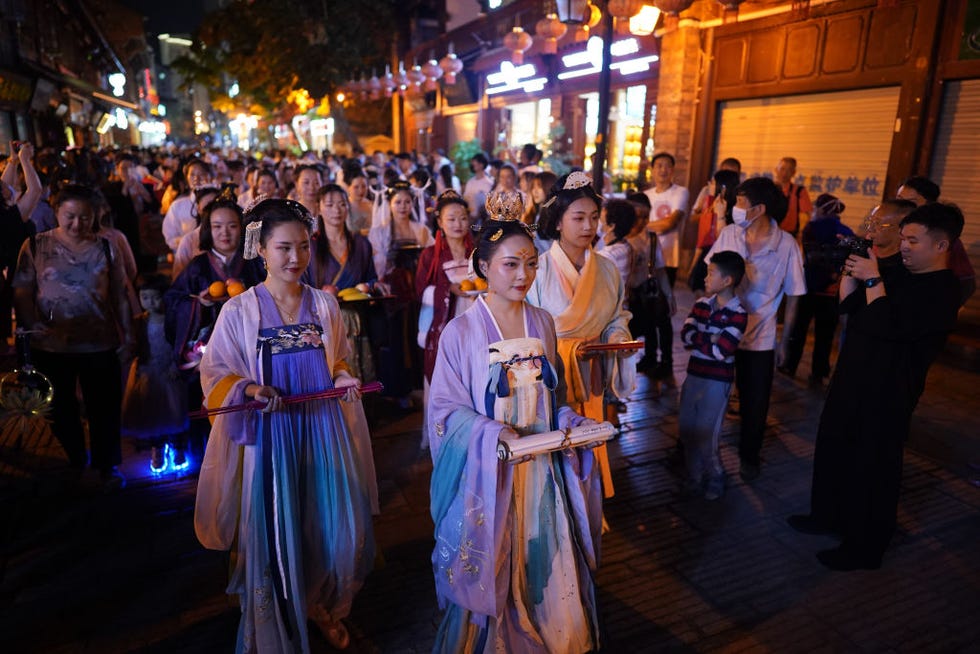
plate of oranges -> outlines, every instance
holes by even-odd
[[[241,294],[247,290],[244,284],[238,279],[230,278],[225,281],[220,280],[213,282],[196,297],[207,302],[222,302]]]
[[[484,294],[488,287],[486,280],[477,277],[474,279],[465,279],[460,282],[460,290],[468,297],[475,297]]]

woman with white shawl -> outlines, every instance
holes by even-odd
[[[312,215],[296,201],[270,199],[262,201],[247,214],[246,256],[262,255],[268,272],[266,281],[229,300],[222,311],[200,367],[207,408],[229,407],[253,399],[266,405],[262,410],[227,412],[216,416],[200,474],[194,524],[199,539],[208,549],[238,549],[228,591],[239,596],[242,609],[237,652],[310,652],[307,618],[312,619],[332,646],[343,650],[350,640],[342,621],[375,560],[371,513],[377,511],[377,489],[370,443],[360,399],[359,380],[350,375],[345,359],[350,352],[336,299],[299,282],[309,262]],[[282,397],[331,389],[347,388],[343,400],[320,400],[286,405]]]
[[[586,417],[599,421],[604,420],[603,401],[604,390],[608,386],[619,399],[626,399],[635,386],[635,368],[631,359],[611,354],[594,357],[583,356],[581,346],[593,344],[610,344],[632,340],[628,325],[631,314],[624,307],[624,284],[614,263],[605,257],[597,256],[592,247],[597,231],[602,201],[593,188],[591,178],[580,172],[574,172],[557,180],[548,200],[543,206],[538,226],[539,236],[552,242],[550,249],[540,255],[537,275],[527,296],[527,301],[548,311],[554,317],[558,341],[558,352],[564,364],[569,405]],[[596,448],[596,455],[603,473],[604,496],[611,497],[614,491],[605,445]]]

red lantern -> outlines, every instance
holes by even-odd
[[[385,75],[381,82],[384,92],[385,97],[388,98],[392,97],[393,93],[397,87],[394,77],[391,72],[390,65],[386,65]]]
[[[443,71],[440,67],[438,62],[432,56],[420,69],[425,77],[424,86],[425,91],[435,91],[438,87],[438,79],[443,76]]]
[[[420,66],[416,62],[410,70],[406,74],[408,80],[411,85],[417,88],[421,86],[422,82],[425,80],[425,76]]]
[[[694,0],[653,0],[654,6],[658,8],[667,15],[676,16],[682,11],[686,10],[692,5]]]
[[[540,20],[535,27],[535,36],[545,41],[542,47],[542,53],[547,54],[557,54],[557,41],[567,33],[567,29],[566,25],[559,21],[557,15],[553,13],[549,13],[546,17]]]
[[[627,20],[637,14],[644,4],[642,0],[609,0],[607,9],[612,16],[618,20]]]
[[[587,42],[591,35],[591,30],[599,24],[602,16],[600,9],[590,2],[586,5],[582,22],[575,31],[573,39],[576,43]]]
[[[523,53],[530,48],[533,42],[532,37],[528,34],[519,26],[516,26],[503,38],[503,45],[512,52],[511,60],[515,65],[519,65],[523,63]]]
[[[440,67],[445,74],[444,79],[446,84],[453,85],[456,81],[456,77],[463,69],[463,64],[455,54],[452,43],[449,43],[448,52],[439,63]]]
[[[368,83],[368,88],[371,100],[376,100],[380,99],[382,91],[382,85],[377,75],[373,73],[371,78]]]

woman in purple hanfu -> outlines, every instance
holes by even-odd
[[[228,591],[240,597],[242,611],[237,652],[310,652],[307,619],[311,619],[334,648],[343,649],[350,641],[342,621],[375,560],[371,512],[377,510],[377,491],[369,436],[360,402],[359,381],[351,375],[345,362],[349,349],[337,302],[330,294],[299,283],[309,261],[312,216],[297,202],[269,199],[250,210],[245,249],[248,257],[255,241],[269,271],[265,282],[226,302],[200,367],[208,408],[235,405],[252,398],[266,404],[262,411],[230,412],[216,416],[201,470],[195,514],[195,529],[203,545],[215,549],[238,548]],[[347,388],[344,398],[285,405],[281,397],[331,389]]]
[[[593,577],[598,561],[601,526],[601,477],[590,449],[568,449],[514,464],[497,461],[498,437],[511,437],[576,426],[586,421],[565,405],[564,378],[556,351],[555,328],[550,314],[523,301],[535,275],[537,255],[531,235],[519,221],[501,221],[499,216],[484,223],[474,256],[474,268],[489,284],[488,295],[448,324],[442,335],[431,386],[428,430],[434,463],[431,487],[431,510],[435,525],[434,574],[440,606],[446,610],[434,647],[434,652],[549,652],[571,654],[600,649]]]

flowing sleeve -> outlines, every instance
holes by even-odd
[[[339,404],[354,450],[358,472],[357,476],[370,501],[372,513],[376,515],[380,513],[379,497],[376,471],[368,424],[361,399],[353,402],[340,401]],[[331,294],[313,289],[314,299],[321,319],[327,363],[331,368],[331,376],[335,377],[342,370],[350,372],[346,360],[350,354],[350,347],[345,328],[337,301]]]
[[[464,340],[466,320],[458,319],[449,324],[443,334],[430,388],[429,415],[434,463],[431,484],[431,510],[435,528],[435,547],[432,558],[438,599],[443,609],[449,601],[483,616],[497,616],[505,604],[509,571],[503,565],[498,576],[496,563],[507,557],[506,520],[511,499],[511,467],[499,465],[496,452],[500,432],[505,426],[481,414],[474,407],[472,385],[480,381],[474,378],[475,366],[486,363],[486,353],[481,353],[470,332],[468,341]]]
[[[386,224],[373,226],[369,233],[369,242],[372,248],[372,257],[377,279],[383,281],[386,270],[387,256],[387,252],[390,239],[390,226]]]
[[[255,444],[256,419],[254,410],[223,414],[215,417],[199,475],[194,518],[195,532],[201,544],[210,549],[226,550],[232,547],[237,533],[241,504],[242,480],[242,453],[244,444]],[[205,406],[211,408],[241,403],[244,399],[244,389],[252,381],[245,353],[248,336],[243,315],[246,297],[254,298],[254,293],[248,293],[231,299],[219,316],[215,330],[201,364],[201,378],[205,396]]]

